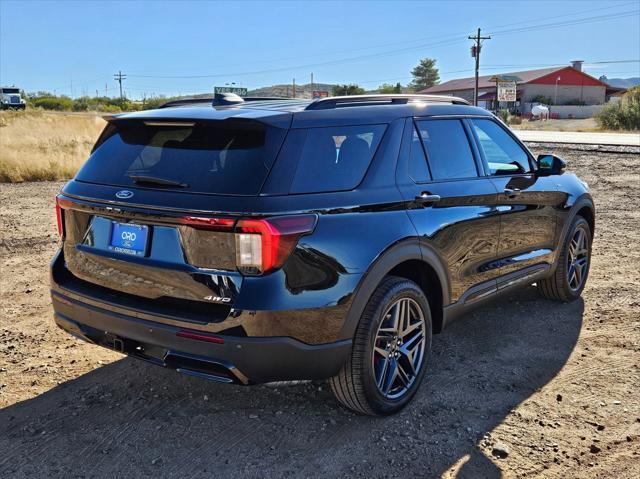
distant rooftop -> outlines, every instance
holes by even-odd
[[[479,88],[488,88],[495,87],[495,77],[516,77],[520,80],[515,80],[519,84],[529,83],[546,76],[567,69],[571,69],[596,81],[598,80],[583,72],[567,65],[546,68],[522,71],[485,75],[479,77]],[[423,90],[419,93],[425,93],[432,94],[436,93],[453,92],[463,90],[472,90],[475,86],[475,77],[464,78],[451,80]],[[602,82],[603,85],[609,86]]]

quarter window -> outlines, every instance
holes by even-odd
[[[412,179],[417,183],[429,181],[431,178],[422,144],[421,137],[416,129],[414,127],[410,149],[409,174]]]
[[[382,137],[385,130],[385,125],[364,125],[354,126],[312,128],[308,129],[291,187],[291,193],[308,193],[349,190],[355,188],[362,180]]]
[[[528,154],[503,128],[494,121],[486,119],[472,119],[471,123],[478,138],[480,146],[489,168],[489,175],[510,175],[527,173],[531,171]]]
[[[416,123],[424,145],[432,176],[434,180],[477,177],[478,173],[470,145],[462,124],[460,120],[423,120]]]

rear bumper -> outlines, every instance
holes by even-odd
[[[216,344],[205,341],[177,336],[178,331],[190,331],[182,328],[135,318],[87,304],[51,290],[55,323],[64,330],[84,340],[166,367],[172,368],[182,373],[228,383],[246,384],[293,380],[324,379],[336,374],[346,360],[351,349],[351,340],[344,340],[326,344],[310,345],[288,337],[240,337],[216,335],[224,343]]]

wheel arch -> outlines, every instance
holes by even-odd
[[[411,238],[399,242],[391,246],[376,258],[372,263],[356,288],[353,301],[347,314],[342,333],[342,338],[353,338],[357,325],[367,303],[378,286],[386,276],[393,275],[405,278],[416,282],[423,291],[429,302],[433,325],[433,332],[437,333],[442,330],[443,322],[443,309],[449,302],[449,278],[443,262],[435,251],[415,238]]]
[[[587,192],[578,197],[576,200],[571,206],[570,210],[564,221],[559,239],[559,244],[562,245],[565,239],[569,229],[576,215],[583,216],[588,223],[591,229],[592,237],[595,230],[595,206],[592,197]]]

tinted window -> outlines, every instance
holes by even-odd
[[[525,151],[502,127],[492,120],[480,119],[473,119],[471,122],[479,141],[481,149],[488,164],[490,175],[509,175],[513,174],[526,173],[530,171],[530,167],[528,155]]]
[[[478,174],[470,145],[462,124],[459,120],[426,120],[417,122],[418,127],[428,159],[433,179],[443,179],[476,177]]]
[[[291,188],[291,193],[308,193],[347,190],[355,188],[362,180],[380,141],[385,129],[385,125],[364,125],[320,128],[311,128],[307,130],[306,139],[300,153],[300,157]]]
[[[109,124],[87,162],[76,175],[76,180],[120,186],[132,186],[136,184],[131,176],[158,178],[183,184],[179,191],[246,195],[257,194],[271,166],[287,131],[251,121],[226,120],[214,122],[182,122],[171,124],[147,121],[122,121]],[[150,183],[144,183],[149,187],[163,187]]]
[[[418,133],[416,129],[413,130],[410,153],[409,170],[410,177],[416,182],[429,181],[431,178],[426,159],[422,145],[421,137]]]

